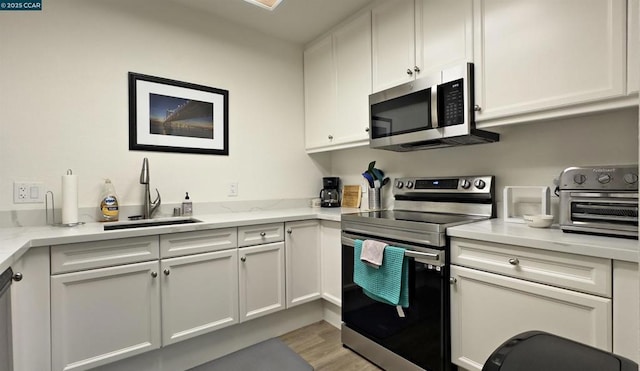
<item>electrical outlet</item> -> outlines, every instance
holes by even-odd
[[[238,182],[231,182],[230,184],[229,182],[228,193],[228,197],[237,197],[238,195]]]
[[[41,182],[14,182],[14,203],[43,203],[45,194],[44,187]]]

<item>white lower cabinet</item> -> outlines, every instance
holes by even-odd
[[[146,262],[60,274],[51,277],[52,368],[56,371],[63,370],[84,370],[138,354],[160,347],[160,278],[158,274],[158,261]]]
[[[630,359],[637,363],[640,362],[639,351],[640,347],[638,334],[640,333],[640,292],[639,269],[637,262],[632,262],[614,261],[613,270],[613,352]]]
[[[327,221],[321,221],[321,256],[322,298],[338,306],[341,306],[342,288],[341,278],[342,270],[341,271],[342,264],[341,229],[339,222]]]
[[[492,250],[489,243],[453,238],[451,252],[452,257],[451,276],[452,281],[451,298],[452,362],[466,369],[480,371],[490,354],[507,339],[524,331],[541,330],[581,342],[608,351],[612,351],[612,300],[606,292],[602,296],[584,293],[572,287],[571,279],[587,282],[589,279],[575,279],[581,276],[593,278],[597,281],[608,278],[610,291],[611,264],[609,259],[590,258],[569,254],[549,259],[544,252],[535,253],[535,249],[525,250],[519,246],[495,244]],[[541,283],[553,278],[566,287]],[[602,277],[601,271],[609,272],[607,277]],[[594,287],[605,286],[597,282]],[[486,252],[482,249],[486,246],[490,246]],[[511,273],[505,273],[507,269],[511,269]]]
[[[285,239],[284,223],[272,223],[240,227],[67,244],[30,250],[15,267],[24,271],[25,277],[14,290],[16,318],[20,320],[16,328],[40,340],[34,341],[15,335],[17,371],[48,370],[56,371],[87,370],[195,337],[206,333],[321,298],[320,223],[316,220],[286,222],[288,232]],[[30,343],[44,356],[42,361],[28,356]],[[38,330],[37,326],[46,327],[46,331]],[[337,236],[335,249],[340,248]]]
[[[13,366],[13,371],[51,371],[51,341],[50,282],[50,256],[48,247],[37,247],[30,249],[16,262],[11,265],[15,274],[20,273],[23,278],[19,281],[14,281],[11,287]]]
[[[277,242],[268,244],[239,248],[239,293],[240,297],[239,304],[241,322],[266,315],[284,309],[286,305],[285,296],[285,247],[283,242]]]
[[[319,222],[316,220],[305,221],[287,222],[285,225],[286,234],[285,238],[286,274],[286,288],[287,308],[288,308],[321,298],[320,265],[320,233]]]
[[[237,248],[215,252],[165,259],[161,260],[162,282],[162,344],[167,345],[238,323],[238,257]]]
[[[52,370],[56,371],[69,370],[84,370],[109,363],[197,336],[239,322],[237,233],[235,228],[217,230],[188,232],[163,235],[52,246],[51,251],[52,274],[51,279]]]

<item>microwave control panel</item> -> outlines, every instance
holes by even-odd
[[[464,88],[463,79],[459,79],[454,81],[444,83],[438,86],[438,110],[440,113],[439,121],[441,121],[440,125],[445,126],[464,124]]]

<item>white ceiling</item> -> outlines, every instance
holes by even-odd
[[[266,10],[241,0],[169,0],[182,6],[206,12],[255,30],[284,40],[301,44],[307,43],[371,2],[373,0],[283,0],[279,6],[273,11]]]

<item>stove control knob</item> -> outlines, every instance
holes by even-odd
[[[638,181],[638,175],[637,175],[633,173],[628,173],[624,175],[624,179],[626,183],[631,184],[637,183]]]
[[[400,189],[403,188],[404,184],[402,181],[397,181],[396,186],[396,188]]]
[[[573,178],[574,182],[577,184],[583,184],[586,180],[586,176],[583,174],[576,174]]]
[[[477,179],[474,183],[475,187],[479,189],[481,189],[485,188],[486,184],[482,179]]]
[[[407,181],[406,186],[409,189],[413,188],[414,184],[412,181]]]
[[[605,184],[610,182],[611,180],[611,176],[608,174],[600,174],[597,178],[598,182],[602,184]]]
[[[464,189],[469,189],[471,185],[471,181],[470,183],[467,179],[463,179],[461,182],[460,186]]]

